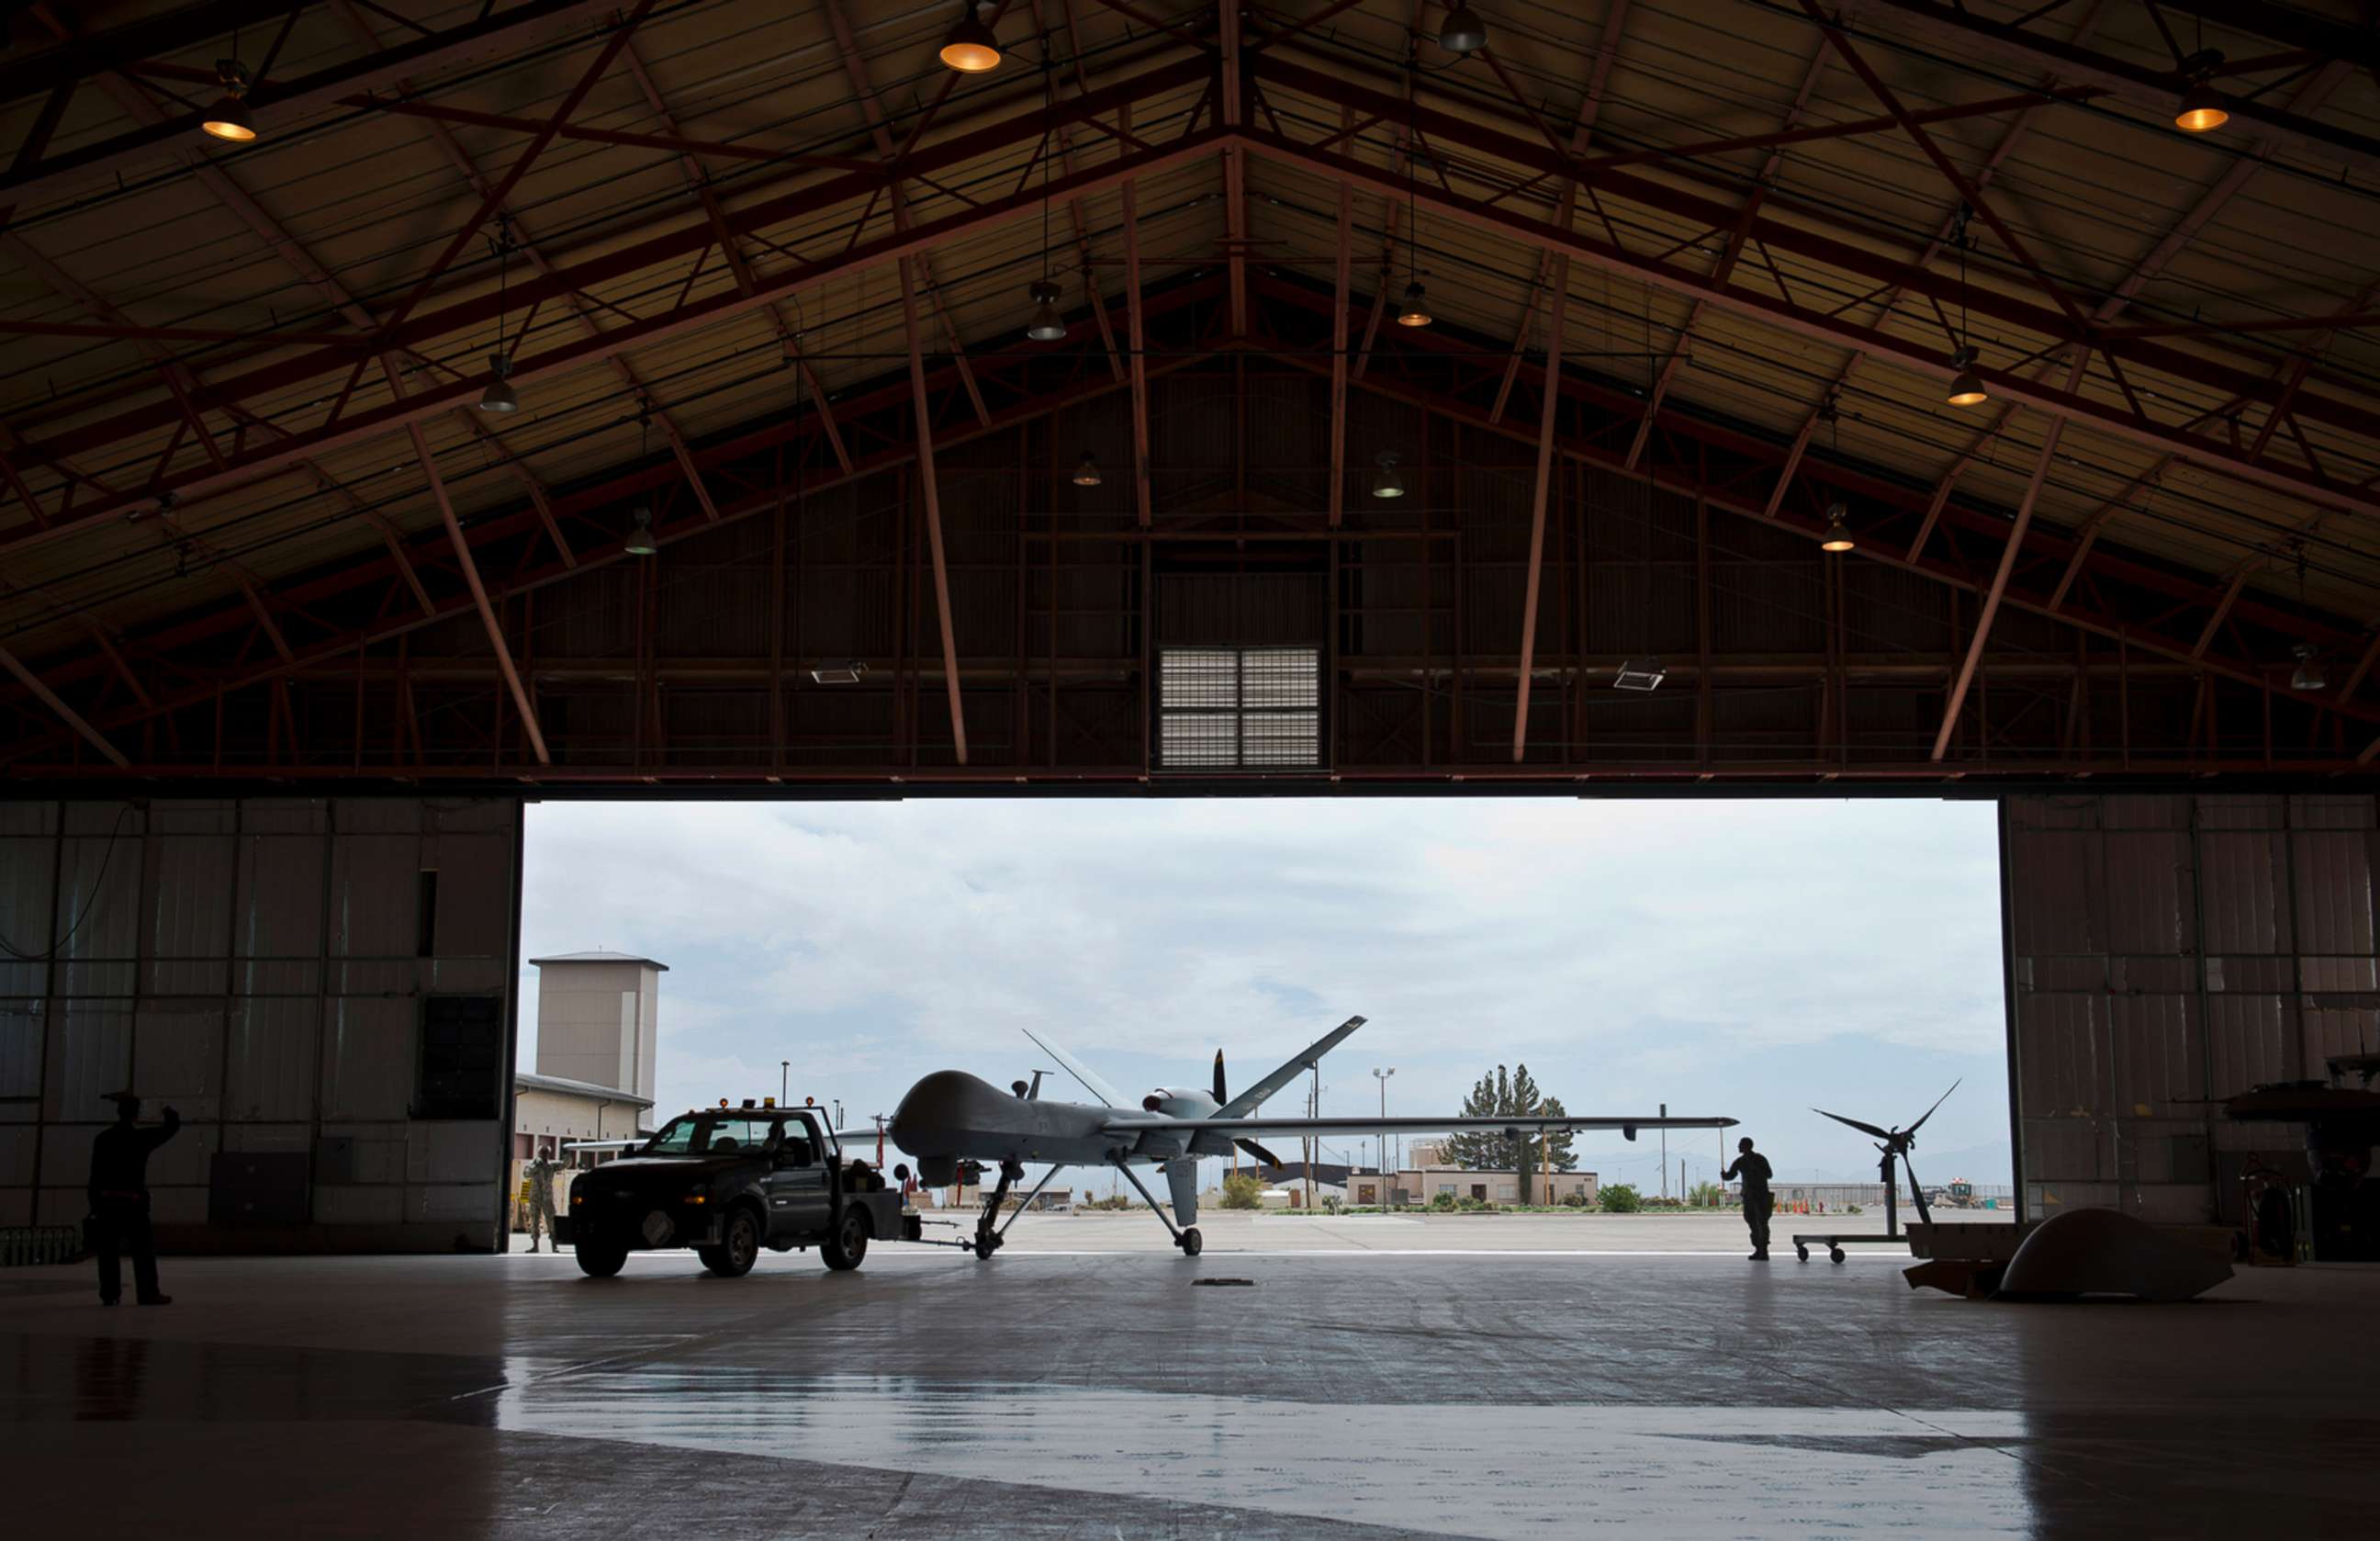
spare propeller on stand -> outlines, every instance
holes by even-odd
[[[1214,1060],[1212,1084],[1213,1096],[1219,1108],[1229,1103],[1223,1051],[1219,1048]],[[1233,1144],[1262,1163],[1279,1169],[1284,1165],[1278,1157],[1255,1140],[1235,1137]]]
[[[1893,1169],[1896,1158],[1906,1171],[1913,1203],[1921,1222],[1931,1224],[1930,1212],[1909,1155],[1918,1131],[1962,1081],[1961,1077],[1922,1116],[1905,1130],[1896,1127],[1890,1130],[1815,1108],[1811,1110],[1868,1135],[1882,1142],[1876,1147],[1882,1154],[1878,1171],[1885,1188],[1888,1236],[1897,1235],[1896,1191],[1898,1183]]]

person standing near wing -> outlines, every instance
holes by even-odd
[[[1722,1181],[1735,1181],[1741,1173],[1743,1212],[1754,1247],[1748,1260],[1768,1261],[1769,1225],[1774,1202],[1768,1187],[1773,1170],[1767,1159],[1755,1151],[1753,1139],[1745,1137],[1739,1139],[1739,1158],[1722,1171]]]
[[[131,1253],[138,1303],[146,1305],[166,1305],[172,1299],[160,1292],[150,1215],[151,1198],[146,1181],[146,1163],[150,1153],[176,1135],[181,1119],[170,1105],[163,1109],[163,1125],[151,1131],[136,1127],[141,1106],[139,1096],[128,1090],[108,1096],[117,1106],[117,1122],[94,1137],[87,1192],[91,1213],[90,1238],[98,1264],[100,1298],[104,1305],[117,1305],[121,1290],[121,1254]]]

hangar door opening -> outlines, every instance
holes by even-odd
[[[852,802],[540,802],[526,809],[521,1077],[605,1084],[522,1133],[539,1145],[589,1135],[602,1096],[651,1099],[650,1119],[747,1098],[814,1098],[862,1138],[929,1072],[961,1069],[1000,1088],[1046,1071],[1042,1097],[1094,1101],[1024,1030],[1051,1037],[1135,1101],[1156,1087],[1208,1086],[1219,1048],[1229,1089],[1241,1090],[1354,1013],[1370,1020],[1322,1061],[1322,1116],[1459,1112],[1500,1070],[1574,1112],[1733,1115],[1741,1129],[1689,1136],[1580,1133],[1553,1164],[1658,1204],[1713,1183],[1738,1135],[1752,1135],[1776,1165],[1779,1198],[1881,1231],[1876,1153],[1866,1138],[1812,1110],[1906,1127],[1955,1084],[1914,1152],[1929,1196],[1964,1182],[1979,1219],[2013,1219],[1995,806],[1930,800],[1647,802],[1438,798],[935,799]],[[1387,1169],[1412,1198],[1520,1202],[1518,1173],[1464,1151],[1436,1172],[1417,1144],[1332,1137],[1309,1153],[1293,1137],[1272,1154],[1324,1173]],[[631,1075],[636,980],[657,981],[653,1081],[608,1080],[590,1065]],[[1071,1171],[1058,1189],[1107,1199],[1111,1174]],[[1266,1111],[1300,1113],[1316,1078],[1301,1075]]]

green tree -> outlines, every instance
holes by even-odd
[[[1260,1208],[1260,1197],[1265,1186],[1262,1181],[1252,1174],[1233,1172],[1226,1174],[1223,1180],[1220,1207],[1227,1209],[1247,1210]]]
[[[1717,1183],[1704,1182],[1694,1185],[1689,1195],[1688,1202],[1695,1207],[1722,1207],[1725,1201],[1724,1190]]]
[[[1487,1131],[1451,1135],[1440,1147],[1446,1159],[1455,1166],[1475,1170],[1516,1171],[1519,1204],[1529,1205],[1534,1176],[1549,1158],[1554,1170],[1574,1171],[1578,1160],[1572,1149],[1573,1133],[1562,1130],[1543,1137],[1527,1132],[1513,1139],[1500,1132]],[[1466,1098],[1462,1111],[1467,1117],[1560,1116],[1567,1111],[1559,1098],[1544,1096],[1523,1062],[1510,1070],[1500,1064],[1492,1074],[1483,1075]]]
[[[1599,1200],[1601,1208],[1608,1213],[1635,1213],[1642,1209],[1643,1202],[1637,1189],[1633,1184],[1618,1183],[1601,1187]]]

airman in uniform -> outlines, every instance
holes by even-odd
[[[163,1125],[152,1130],[136,1127],[141,1106],[140,1097],[128,1090],[108,1095],[117,1109],[117,1122],[94,1137],[86,1195],[90,1205],[90,1241],[97,1258],[101,1303],[115,1306],[121,1297],[121,1254],[131,1254],[138,1303],[148,1306],[171,1304],[159,1287],[145,1168],[150,1153],[176,1135],[181,1123],[177,1110],[169,1106],[163,1109]]]
[[[525,1166],[524,1174],[528,1185],[528,1227],[532,1237],[531,1253],[539,1251],[541,1236],[552,1232],[555,1217],[554,1175],[564,1168],[541,1148],[536,1158]]]

